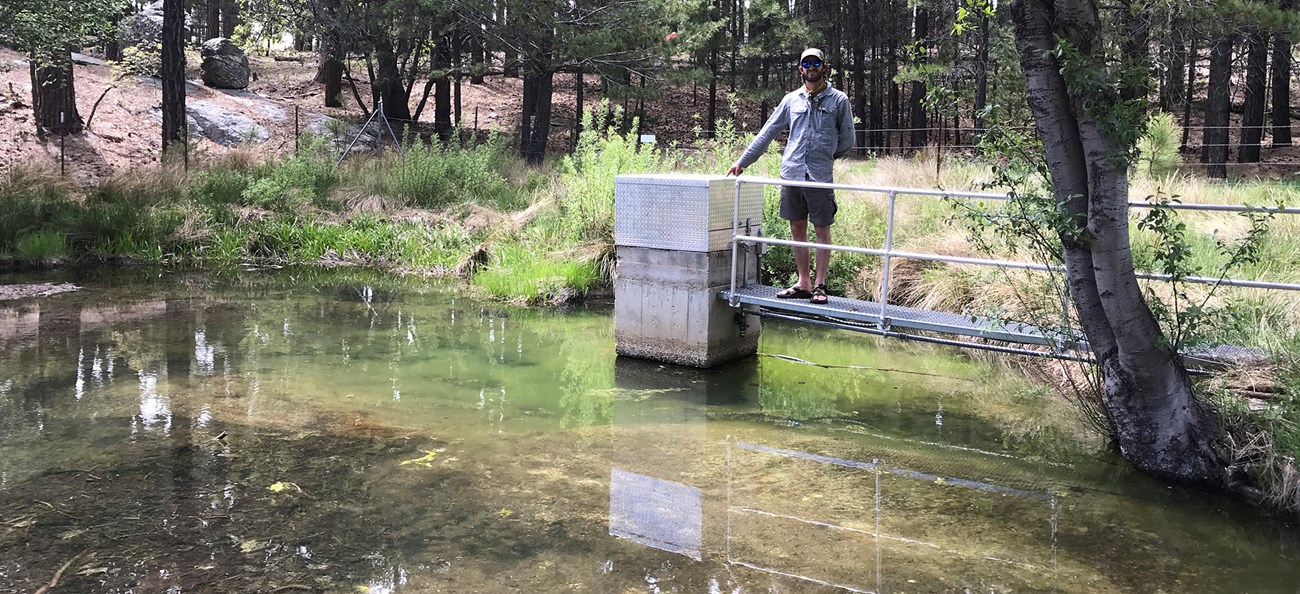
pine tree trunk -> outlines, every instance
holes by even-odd
[[[521,56],[512,45],[507,43],[502,45],[501,49],[503,58],[502,67],[504,76],[511,78],[520,76]],[[515,25],[514,21],[518,20],[518,16],[507,11],[506,2],[499,2],[496,14],[496,26],[501,30],[508,30]]]
[[[161,77],[162,97],[162,150],[164,158],[168,158],[175,147],[187,153],[185,145],[187,138],[185,83],[185,58],[184,54],[185,34],[185,0],[165,0],[162,33]]]
[[[1272,103],[1271,133],[1273,147],[1288,146],[1292,144],[1292,138],[1290,99],[1291,69],[1293,62],[1291,53],[1292,45],[1287,35],[1278,32],[1272,36]],[[1294,2],[1287,3],[1293,6]]]
[[[484,84],[484,76],[482,73],[488,65],[483,34],[479,27],[473,26],[469,34],[471,75],[470,83],[474,85]]]
[[[1192,102],[1195,86],[1197,67],[1199,60],[1198,38],[1192,33],[1188,43],[1187,62],[1186,66],[1187,74],[1185,91],[1182,104],[1183,110],[1182,133],[1180,144],[1180,150],[1186,150],[1190,137]]]
[[[1253,29],[1247,36],[1247,68],[1244,92],[1244,101],[1238,150],[1238,163],[1258,163],[1260,158],[1266,103],[1268,47],[1268,36],[1260,29]]]
[[[445,36],[431,54],[434,69],[441,72],[441,76],[436,79],[434,91],[434,129],[440,140],[446,142],[450,139],[452,126],[451,80],[449,76],[451,65],[451,54],[447,39]]]
[[[377,95],[377,99],[382,101],[382,110],[385,117],[398,122],[409,122],[412,118],[408,102],[409,95],[403,81],[399,70],[397,58],[392,45],[388,39],[382,37],[375,45],[377,68],[374,85]]]
[[[871,152],[882,152],[884,143],[884,93],[883,70],[880,64],[880,59],[883,41],[878,28],[872,27],[872,34],[873,40],[871,54],[868,110],[866,112],[869,135],[867,144]],[[877,16],[880,11],[876,8]]]
[[[717,97],[718,61],[717,50],[715,49],[710,52],[709,65],[710,78],[709,87],[709,96],[705,126],[707,138],[714,138],[716,129],[717,113]]]
[[[321,24],[319,65],[315,81],[323,85],[324,107],[343,107],[343,83],[344,67],[343,60],[345,53],[341,35],[339,22],[341,6],[341,0],[325,0],[322,4],[323,20]]]
[[[459,127],[463,126],[462,113],[462,80],[464,72],[462,41],[463,37],[459,31],[453,31],[451,43],[452,47],[452,70],[453,118],[452,122],[454,127]]]
[[[926,93],[926,83],[922,81],[914,81],[910,83],[909,109],[910,147],[914,149],[923,147],[928,143],[927,116],[924,101]],[[927,42],[929,21],[928,10],[918,7],[914,13],[914,21],[915,41],[923,45]],[[924,63],[925,59],[921,57],[920,61]]]
[[[1175,8],[1167,36],[1162,42],[1162,54],[1166,56],[1168,66],[1163,73],[1158,102],[1161,109],[1168,112],[1172,112],[1183,105],[1186,89],[1183,83],[1187,57],[1187,37],[1191,24],[1187,18],[1182,16],[1179,9]]]
[[[233,38],[236,27],[241,23],[240,14],[239,0],[221,0],[221,36],[227,38]]]
[[[530,61],[524,68],[523,95],[523,111],[521,115],[521,154],[529,164],[539,164],[544,160],[549,133],[553,94],[553,73],[543,64]]]
[[[343,107],[343,64],[338,55],[338,45],[332,36],[327,36],[323,41],[317,78],[323,84],[324,102],[324,107]]]
[[[974,110],[975,114],[974,119],[975,135],[982,135],[984,126],[983,112],[987,104],[988,90],[989,48],[990,37],[988,16],[980,12],[977,45],[975,95]]]
[[[867,113],[866,66],[866,40],[863,35],[863,2],[849,2],[849,15],[850,25],[855,33],[851,37],[852,96],[854,100],[854,111],[861,117]],[[859,127],[855,123],[855,143],[858,155],[864,155],[867,141],[865,128]]]
[[[221,0],[206,0],[204,11],[205,19],[204,36],[205,40],[222,36],[221,25]]]
[[[127,11],[123,10],[112,18],[110,27],[105,44],[105,59],[109,61],[121,61],[123,57],[122,52],[121,28],[120,25],[122,19],[128,16]]]
[[[1209,84],[1203,131],[1203,140],[1201,161],[1205,165],[1208,177],[1223,179],[1227,177],[1227,169],[1231,98],[1230,88],[1233,35],[1226,34],[1214,40],[1210,53]]]
[[[583,63],[579,62],[575,67],[575,119],[573,133],[572,148],[576,150],[579,140],[580,142],[584,115],[585,76]]]
[[[29,74],[32,85],[32,102],[37,135],[43,137],[46,132],[62,136],[79,133],[83,130],[83,122],[76,107],[74,76],[70,50],[59,52],[50,52],[31,57],[29,64]]]

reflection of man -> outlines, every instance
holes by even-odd
[[[821,50],[810,47],[802,52],[799,68],[805,86],[786,95],[753,141],[729,170],[728,175],[739,175],[762,155],[779,132],[788,129],[789,135],[781,163],[781,179],[833,183],[833,160],[846,154],[853,148],[854,132],[851,105],[845,93],[833,88],[827,79],[829,67]],[[790,222],[792,240],[807,243],[807,222],[812,221],[817,243],[831,244],[830,230],[837,208],[833,190],[782,186],[780,216]],[[815,284],[810,278],[808,247],[794,247],[793,253],[799,279],[795,285],[778,293],[777,297],[785,299],[808,299],[815,304],[827,303],[825,278],[830,256],[830,250],[816,249]]]

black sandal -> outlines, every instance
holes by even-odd
[[[816,286],[810,294],[810,303],[818,305],[825,305],[829,301],[825,285],[821,284]]]
[[[808,299],[813,296],[813,292],[800,288],[797,285],[781,291],[776,294],[776,297],[780,299]]]

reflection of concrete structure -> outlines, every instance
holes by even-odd
[[[646,546],[688,556],[698,560],[702,559],[702,495],[699,489],[682,484],[612,468],[611,472],[610,519],[609,531],[611,535],[630,539]]]
[[[40,317],[40,304],[25,304],[15,307],[0,308],[0,341],[20,339],[35,336],[38,330]]]
[[[663,550],[701,560],[707,533],[720,539],[721,527],[717,522],[724,510],[716,500],[707,510],[698,477],[713,475],[720,468],[719,457],[725,453],[722,443],[708,438],[706,406],[757,399],[757,362],[753,358],[708,371],[622,357],[615,363],[614,438],[614,463],[610,478],[610,534]],[[715,518],[713,526],[706,525],[705,517]]]

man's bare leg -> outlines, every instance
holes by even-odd
[[[810,276],[809,247],[793,247],[792,251],[798,277],[797,287],[810,291],[815,286],[811,283]],[[808,222],[804,220],[790,220],[792,240],[798,242],[807,242],[807,228]],[[820,252],[823,250],[818,250],[818,261],[821,257]],[[819,274],[821,274],[819,266]]]
[[[829,266],[829,261],[831,254],[831,250],[825,249],[817,249],[815,256],[816,260],[815,281],[813,287],[824,285],[826,276]],[[831,245],[831,234],[829,226],[818,226],[814,225],[814,230],[816,237],[816,243]]]

